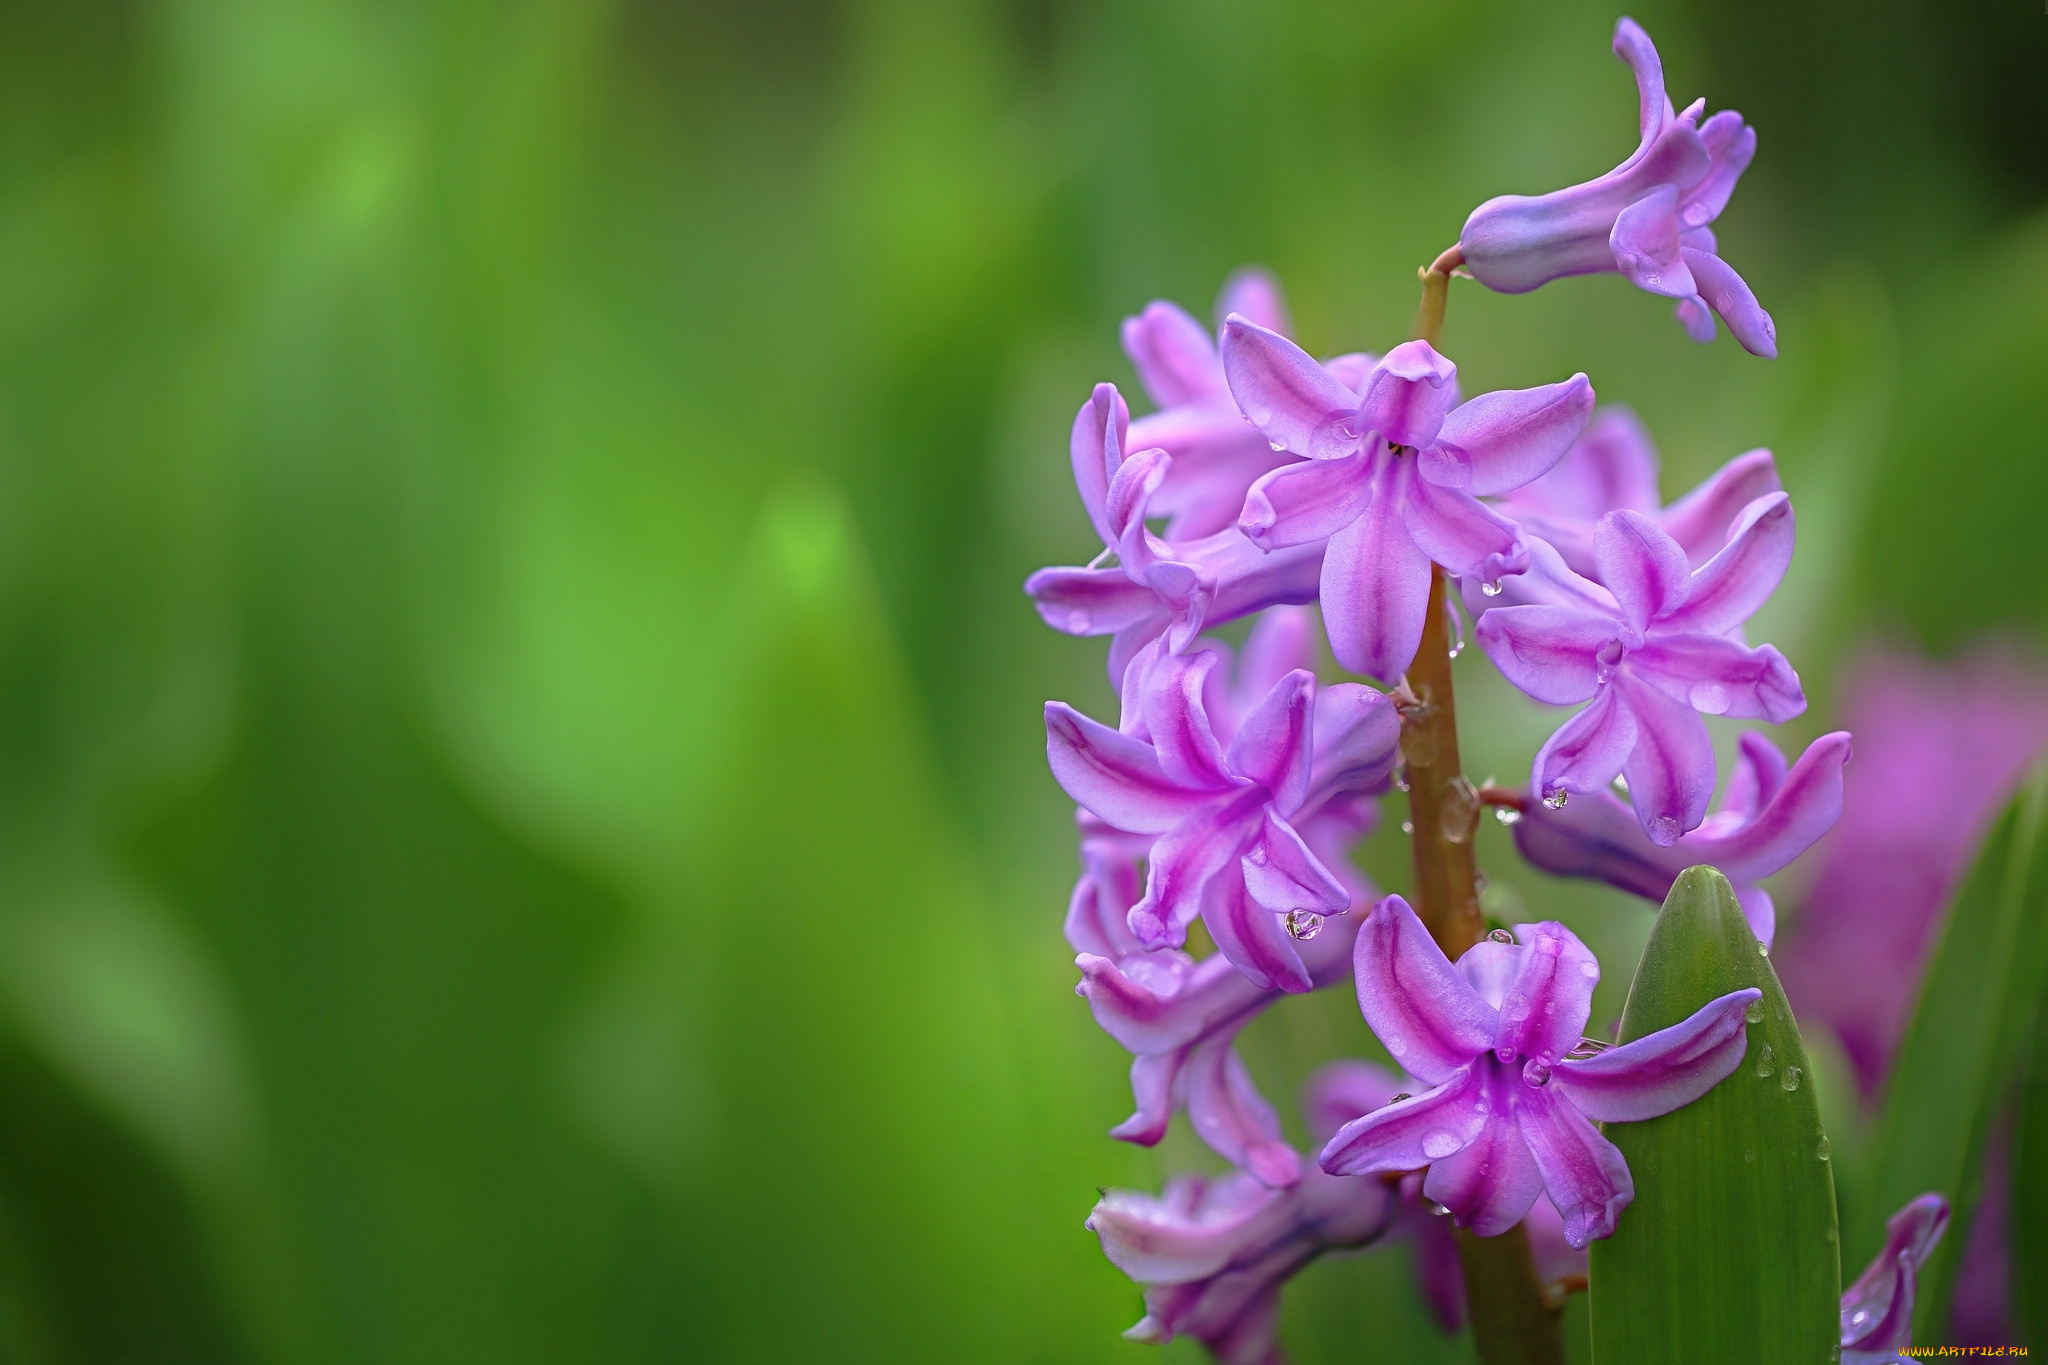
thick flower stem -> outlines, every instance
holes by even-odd
[[[1455,960],[1483,936],[1473,844],[1482,805],[1479,794],[1461,770],[1451,663],[1449,579],[1435,566],[1420,647],[1396,696],[1402,723],[1400,744],[1409,794],[1417,913],[1447,957]],[[1478,1354],[1485,1365],[1562,1365],[1561,1315],[1543,1299],[1525,1231],[1518,1225],[1500,1236],[1484,1239],[1458,1228],[1457,1243]],[[1416,337],[1434,342],[1442,323],[1450,274],[1463,258],[1454,246],[1422,273],[1423,296],[1416,322]]]

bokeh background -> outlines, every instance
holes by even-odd
[[[1256,260],[1279,272],[1311,350],[1381,349],[1405,331],[1415,275],[1482,198],[1586,179],[1634,147],[1634,90],[1606,46],[1615,11],[1598,3],[1071,0],[35,0],[0,7],[0,1361],[1151,1361],[1118,1337],[1138,1299],[1079,1226],[1100,1184],[1148,1185],[1203,1154],[1180,1134],[1150,1153],[1105,1138],[1128,1104],[1123,1054],[1088,1021],[1057,926],[1074,869],[1068,806],[1042,769],[1041,701],[1109,708],[1101,646],[1045,632],[1018,589],[1027,571],[1094,551],[1066,472],[1065,427],[1093,380],[1131,381],[1115,324],[1154,296],[1204,311],[1229,269]],[[1787,747],[1825,728],[1854,651],[1874,636],[1939,654],[2048,627],[2038,526],[2048,498],[2048,19],[2028,0],[1700,0],[1635,9],[1663,49],[1674,95],[1742,109],[1762,144],[1719,235],[1780,324],[1781,361],[1688,342],[1662,305],[1611,278],[1561,282],[1520,300],[1455,286],[1445,341],[1472,390],[1546,382],[1580,369],[1651,423],[1673,494],[1740,449],[1772,445],[1802,514],[1796,571],[1759,630],[1798,662],[1816,702]],[[1317,1266],[1289,1297],[1286,1336],[1301,1361],[1470,1358],[1427,1326],[1398,1248]],[[1495,905],[1569,914],[1610,961],[1599,1010],[1612,1017],[1649,917],[1635,902],[1528,874],[1489,831]],[[1373,1045],[1338,991],[1273,1012],[1246,1044],[1276,1101],[1317,1061]],[[1545,730],[1466,658],[1471,767],[1518,776]],[[1404,850],[1379,835],[1362,861],[1398,888]]]

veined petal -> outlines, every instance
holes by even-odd
[[[1177,825],[1157,841],[1148,860],[1146,897],[1130,911],[1129,924],[1139,942],[1149,948],[1182,945],[1187,927],[1201,910],[1201,898],[1210,880],[1236,860],[1255,828],[1269,795],[1262,787],[1251,786],[1224,801],[1216,802]]]
[[[1226,765],[1224,750],[1214,735],[1205,704],[1205,693],[1221,660],[1215,652],[1205,650],[1179,655],[1168,655],[1151,664],[1139,685],[1141,712],[1162,772],[1179,787],[1219,792],[1242,783]]]
[[[1520,1099],[1511,1090],[1520,1084],[1498,1067],[1485,1066],[1481,1081],[1488,1090],[1489,1110],[1479,1136],[1463,1149],[1431,1164],[1421,1193],[1448,1209],[1458,1223],[1480,1237],[1498,1236],[1523,1220],[1545,1188],[1541,1172],[1519,1130],[1513,1112]]]
[[[1152,536],[1146,524],[1150,499],[1165,480],[1173,462],[1164,450],[1153,449],[1137,452],[1124,460],[1110,479],[1104,515],[1116,538],[1111,543],[1127,576],[1143,583],[1148,568],[1165,558],[1169,548]]]
[[[1151,1148],[1159,1143],[1170,1126],[1174,1109],[1173,1094],[1187,1055],[1185,1048],[1166,1052],[1134,1056],[1129,1072],[1135,1107],[1133,1114],[1108,1131],[1112,1138]]]
[[[1520,950],[1515,973],[1504,994],[1495,1044],[1496,1055],[1503,1064],[1524,1056],[1554,1063],[1579,1042],[1589,1016],[1593,991],[1600,975],[1596,957],[1568,928],[1554,921],[1515,925],[1515,934]]]
[[[1090,519],[1105,545],[1114,545],[1116,538],[1105,515],[1109,478],[1120,464],[1129,420],[1128,408],[1114,384],[1097,384],[1090,398],[1077,413],[1070,437],[1070,460],[1077,487]]]
[[[1148,395],[1162,408],[1223,396],[1225,387],[1215,345],[1206,328],[1178,306],[1164,300],[1151,302],[1139,315],[1125,319],[1120,333],[1123,347]]]
[[[1284,1141],[1278,1117],[1271,1104],[1259,1093],[1234,1045],[1235,1030],[1205,1042],[1192,1052],[1182,1074],[1190,1123],[1205,1143],[1219,1155],[1275,1189],[1291,1186],[1302,1177],[1300,1155]]]
[[[1584,372],[1560,383],[1527,389],[1491,391],[1459,406],[1446,417],[1433,446],[1424,448],[1420,457],[1425,478],[1444,486],[1461,488],[1477,496],[1493,496],[1513,491],[1549,473],[1580,436],[1592,414],[1596,396]]]
[[[1319,1144],[1327,1142],[1343,1125],[1385,1106],[1399,1090],[1400,1078],[1380,1067],[1363,1061],[1344,1059],[1325,1064],[1313,1073],[1304,1088],[1303,1109],[1311,1133]]]
[[[1046,624],[1063,633],[1080,636],[1113,634],[1144,624],[1157,623],[1163,628],[1168,612],[1155,593],[1145,586],[1134,582],[1120,569],[1055,567],[1038,570],[1027,579],[1024,587]]]
[[[1291,336],[1292,326],[1283,291],[1276,278],[1263,268],[1247,266],[1236,270],[1225,282],[1219,293],[1214,314],[1220,327],[1232,313],[1241,314],[1255,324],[1283,336]]]
[[[1754,158],[1757,142],[1756,131],[1745,124],[1740,114],[1732,110],[1720,110],[1699,126],[1700,137],[1712,160],[1712,167],[1706,179],[1686,192],[1680,217],[1689,233],[1702,230],[1722,212],[1741,176]]]
[[[1325,915],[1343,914],[1350,908],[1350,895],[1343,885],[1317,858],[1295,829],[1268,807],[1258,837],[1242,857],[1245,884],[1254,901],[1276,918],[1297,909]]]
[[[1094,1020],[1118,1043],[1139,1056],[1162,1054],[1186,1047],[1278,998],[1271,989],[1251,982],[1229,963],[1218,957],[1205,958],[1181,975],[1178,990],[1163,990],[1170,980],[1145,981],[1130,970],[1135,959],[1128,957],[1115,961],[1083,952],[1075,960],[1083,976],[1075,991],[1087,1000]]]
[[[1435,441],[1446,417],[1457,401],[1456,366],[1421,339],[1399,344],[1384,355],[1367,378],[1359,408],[1359,420],[1391,444],[1420,449]]]
[[[1631,69],[1638,85],[1640,146],[1647,147],[1673,117],[1672,105],[1666,93],[1661,59],[1651,39],[1636,21],[1624,15],[1617,22],[1612,40],[1612,49]]]
[[[1315,661],[1315,623],[1312,613],[1302,607],[1282,605],[1265,612],[1253,626],[1240,653],[1236,678],[1230,693],[1230,707],[1234,715],[1247,716],[1290,671],[1312,669]],[[1322,715],[1320,698],[1316,715]]]
[[[1638,680],[1625,668],[1613,682],[1635,719],[1636,741],[1623,766],[1637,818],[1650,842],[1666,848],[1703,821],[1714,790],[1715,764],[1711,739],[1696,709]]]
[[[1667,182],[1619,212],[1608,241],[1621,274],[1644,291],[1678,299],[1692,298],[1697,292],[1695,281],[1681,254],[1678,188]]]
[[[1324,540],[1362,516],[1372,501],[1374,456],[1362,450],[1339,458],[1302,461],[1275,469],[1257,479],[1249,489],[1237,524],[1242,533],[1262,549],[1269,550]]]
[[[1789,497],[1782,492],[1769,492],[1747,503],[1729,526],[1724,545],[1692,574],[1692,588],[1682,607],[1658,624],[1664,630],[1724,635],[1746,621],[1775,592],[1791,562],[1796,536],[1796,522]]]
[[[1538,752],[1533,767],[1532,783],[1539,796],[1547,798],[1558,792],[1593,792],[1607,787],[1624,766],[1637,743],[1637,720],[1611,683],[1600,687],[1589,705],[1565,722]]]
[[[1332,652],[1345,668],[1392,683],[1405,673],[1420,642],[1430,589],[1430,559],[1412,540],[1401,514],[1409,474],[1408,461],[1396,460],[1383,467],[1376,482],[1373,502],[1364,515],[1331,537],[1325,549],[1321,582],[1321,604]]]
[[[1254,899],[1248,889],[1244,859],[1240,858],[1239,866],[1213,878],[1202,895],[1201,920],[1222,957],[1250,982],[1270,991],[1300,994],[1313,990],[1316,983],[1301,954],[1299,945],[1285,932],[1280,916]]]
[[[1517,515],[1540,515],[1590,523],[1609,512],[1624,508],[1654,513],[1660,505],[1658,477],[1659,460],[1653,440],[1636,414],[1622,404],[1597,408],[1582,433],[1551,471],[1516,491],[1507,504]]]
[[[1545,1189],[1563,1219],[1566,1242],[1577,1249],[1592,1240],[1611,1236],[1622,1211],[1634,1200],[1633,1182],[1623,1156],[1568,1100],[1550,1088],[1523,1087],[1515,1113],[1521,1134],[1542,1174]]]
[[[1857,1354],[1874,1365],[1899,1358],[1896,1354],[1911,1344],[1911,1329],[1918,1272],[1932,1256],[1948,1225],[1950,1213],[1947,1201],[1940,1194],[1928,1193],[1915,1198],[1888,1220],[1886,1245],[1842,1296],[1840,1308],[1841,1341],[1845,1365]]]
[[[1527,570],[1530,555],[1514,522],[1467,493],[1435,485],[1423,476],[1409,479],[1402,520],[1412,541],[1426,555],[1456,577],[1474,577],[1485,583]]]
[[[1738,882],[1755,882],[1782,869],[1829,831],[1839,819],[1843,801],[1843,769],[1852,754],[1851,735],[1839,730],[1815,739],[1744,824],[1709,840],[1690,837],[1681,843],[1699,850],[1691,861],[1710,863]],[[1744,735],[1744,749],[1750,749],[1751,735]]]
[[[1068,941],[1075,951],[1112,959],[1141,950],[1130,934],[1124,916],[1141,895],[1135,857],[1103,846],[1109,841],[1084,838],[1081,845],[1082,873],[1071,896],[1064,929]]]
[[[1164,1198],[1127,1190],[1106,1191],[1084,1226],[1100,1236],[1107,1259],[1135,1280],[1148,1284],[1174,1284],[1202,1279],[1221,1270],[1246,1251],[1267,1241],[1293,1217],[1284,1193],[1265,1186],[1241,1172],[1217,1178],[1185,1177],[1169,1186]]]
[[[1699,1099],[1737,1069],[1746,1051],[1745,1012],[1762,992],[1748,987],[1715,999],[1681,1022],[1588,1059],[1557,1062],[1549,1085],[1587,1118],[1602,1121],[1639,1121],[1668,1113]]]
[[[1726,545],[1740,513],[1756,499],[1780,491],[1781,486],[1771,451],[1760,448],[1735,457],[1681,499],[1664,509],[1658,519],[1662,529],[1685,549],[1690,564],[1703,565]]]
[[[1681,249],[1681,255],[1699,286],[1699,296],[1727,325],[1740,344],[1753,354],[1766,358],[1776,358],[1775,324],[1743,279],[1717,255],[1688,246]]]
[[[1063,703],[1047,702],[1045,711],[1048,761],[1056,780],[1075,801],[1115,828],[1151,834],[1165,833],[1215,797],[1213,792],[1193,792],[1171,781],[1161,769],[1152,747],[1078,713]]]
[[[1498,1027],[1498,1011],[1484,1000],[1446,958],[1407,903],[1399,896],[1388,896],[1372,909],[1359,933],[1354,953],[1354,974],[1362,1015],[1396,1062],[1424,1083],[1438,1084],[1491,1047]]]
[[[1639,512],[1624,510],[1607,514],[1600,520],[1594,535],[1594,553],[1602,584],[1612,593],[1628,624],[1640,635],[1654,619],[1670,615],[1684,603],[1693,585],[1683,549],[1648,517]]]
[[[1712,312],[1700,298],[1695,296],[1678,300],[1674,306],[1674,315],[1691,339],[1701,344],[1706,344],[1714,341],[1717,331]]]
[[[1783,723],[1803,712],[1806,704],[1799,677],[1780,652],[1770,645],[1749,647],[1720,635],[1686,634],[1657,634],[1642,648],[1629,655],[1626,667],[1661,692],[1702,713]]]
[[[1398,755],[1399,717],[1392,702],[1383,694],[1361,684],[1343,683],[1324,688],[1317,697],[1314,731],[1315,743],[1308,793],[1298,808],[1315,812],[1332,800],[1357,795],[1375,795],[1387,788]],[[1282,814],[1293,815],[1296,809],[1281,805]]]
[[[1620,627],[1616,620],[1574,607],[1533,604],[1487,610],[1477,621],[1474,635],[1485,653],[1515,687],[1540,701],[1561,706],[1581,702],[1596,695],[1601,671],[1600,652],[1614,643]]]
[[[1734,887],[1736,901],[1752,931],[1762,947],[1767,950],[1773,945],[1776,922],[1775,903],[1769,893],[1760,886],[1748,885]]]
[[[1333,1175],[1356,1176],[1420,1169],[1450,1156],[1480,1137],[1488,1118],[1476,1065],[1459,1068],[1432,1090],[1382,1108],[1343,1126],[1318,1156],[1322,1170]]]
[[[1366,432],[1359,416],[1359,399],[1296,344],[1235,314],[1226,321],[1221,348],[1224,369],[1232,395],[1251,424],[1284,449],[1309,458],[1336,458],[1356,451]]]
[[[1289,812],[1299,805],[1308,791],[1313,753],[1313,724],[1316,686],[1314,674],[1299,668],[1281,678],[1250,714],[1243,719],[1223,760],[1229,773],[1266,786],[1277,808]]]

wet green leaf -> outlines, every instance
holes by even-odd
[[[1707,867],[1682,873],[1665,902],[1632,982],[1620,1035],[1627,1042],[1682,1021],[1705,1003],[1734,990],[1755,986],[1763,992],[1760,1015],[1748,1025],[1748,1051],[1740,1068],[1701,1100],[1655,1120],[1607,1125],[1607,1134],[1627,1158],[1637,1192],[1614,1237],[1594,1244],[1590,1269],[1593,1358],[1604,1365],[1731,1360],[1760,1364],[1825,1361],[1838,1340],[1839,1281],[1832,1168],[1805,1053],[1782,987],[1744,919],[1726,877]]]
[[[1858,1185],[1869,1193],[1852,1211],[1846,1264],[1853,1272],[1881,1246],[1885,1219],[1907,1201],[1929,1190],[1948,1196],[1954,1212],[1950,1230],[1921,1277],[1915,1312],[1915,1341],[1941,1341],[1958,1265],[1980,1192],[1982,1155],[1994,1116],[2010,1091],[2034,1008],[2048,979],[2048,938],[2026,929],[2040,917],[2048,891],[2048,841],[2041,838],[2043,818],[2048,815],[2048,771],[2014,801],[1988,836],[1948,915],[1922,985],[1921,996],[1894,1065],[1869,1177]]]

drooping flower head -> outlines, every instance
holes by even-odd
[[[1640,512],[1621,511],[1602,517],[1593,536],[1598,584],[1570,571],[1546,544],[1533,542],[1532,569],[1517,589],[1532,601],[1484,612],[1475,629],[1480,645],[1510,682],[1539,701],[1562,705],[1589,703],[1556,732],[1536,756],[1531,784],[1546,799],[1601,790],[1625,774],[1638,823],[1653,843],[1666,848],[1702,823],[1715,786],[1715,761],[1703,714],[1784,722],[1804,711],[1805,699],[1797,674],[1775,647],[1745,645],[1733,635],[1775,589],[1790,562],[1794,535],[1793,510],[1784,493],[1754,499],[1741,513],[1721,550],[1695,571],[1678,543]]]
[[[1676,299],[1676,315],[1695,340],[1711,341],[1717,314],[1747,351],[1775,357],[1775,325],[1744,280],[1719,257],[1712,227],[1756,151],[1756,134],[1736,112],[1723,110],[1699,124],[1704,99],[1678,113],[1666,93],[1661,59],[1646,32],[1625,16],[1616,25],[1612,48],[1635,73],[1639,96],[1639,147],[1625,162],[1594,180],[1536,197],[1505,194],[1475,208],[1460,235],[1465,268],[1487,288],[1521,294],[1563,276],[1616,271],[1647,292]]]
[[[1346,1176],[1429,1169],[1422,1190],[1480,1236],[1497,1236],[1527,1216],[1539,1195],[1546,1192],[1562,1217],[1566,1239],[1574,1248],[1611,1234],[1635,1190],[1625,1159],[1590,1121],[1637,1121],[1670,1112],[1700,1097],[1737,1068],[1747,1047],[1743,1013],[1762,993],[1750,987],[1706,1003],[1684,1022],[1587,1058],[1577,1057],[1600,969],[1589,949],[1555,921],[1516,926],[1514,943],[1482,939],[1452,966],[1405,901],[1392,895],[1374,907],[1356,941],[1354,968],[1363,1017],[1398,1063],[1433,1088],[1346,1124],[1321,1152],[1322,1169]]]
[[[1759,882],[1787,866],[1835,825],[1843,803],[1843,769],[1851,754],[1851,734],[1841,730],[1816,739],[1789,769],[1781,752],[1763,735],[1749,731],[1740,737],[1736,764],[1719,809],[1669,847],[1660,847],[1647,837],[1632,809],[1609,790],[1596,791],[1559,809],[1531,799],[1513,827],[1517,848],[1532,865],[1558,876],[1592,877],[1661,905],[1680,872],[1694,865],[1711,865],[1728,876],[1753,932],[1766,949],[1773,944],[1776,922],[1775,903]]]
[[[1170,1181],[1160,1196],[1121,1190],[1106,1191],[1087,1221],[1111,1261],[1145,1287],[1145,1317],[1124,1334],[1134,1340],[1161,1344],[1183,1334],[1201,1341],[1224,1365],[1279,1365],[1275,1334],[1281,1286],[1304,1266],[1327,1251],[1365,1246],[1389,1232],[1403,1206],[1397,1182],[1376,1179],[1356,1180],[1327,1175],[1308,1162],[1298,1183],[1277,1190],[1240,1171],[1214,1178],[1187,1174]],[[1359,1113],[1357,1096],[1381,1104],[1396,1091],[1395,1078],[1363,1063],[1348,1063],[1335,1086],[1326,1074],[1312,1080],[1305,1104],[1312,1131],[1319,1142]]]
[[[1912,1345],[1911,1330],[1917,1276],[1945,1232],[1950,1214],[1946,1199],[1932,1192],[1915,1198],[1888,1221],[1886,1246],[1842,1296],[1840,1305],[1842,1365],[1911,1365],[1901,1352]]]
[[[1584,374],[1536,389],[1493,392],[1460,404],[1455,366],[1422,340],[1401,344],[1371,366],[1325,367],[1285,338],[1235,315],[1226,322],[1222,350],[1229,385],[1246,418],[1275,446],[1307,458],[1260,477],[1247,497],[1239,526],[1261,550],[1283,554],[1326,542],[1320,577],[1320,601],[1333,653],[1346,668],[1392,683],[1406,671],[1422,636],[1433,560],[1452,574],[1490,581],[1525,570],[1529,554],[1515,523],[1478,500],[1509,491],[1543,474],[1564,454],[1591,414],[1595,395]]]

